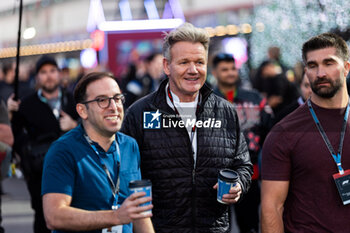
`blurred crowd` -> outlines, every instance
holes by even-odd
[[[15,61],[9,61],[1,63],[0,82],[0,100],[4,110],[7,106],[7,111],[2,111],[2,115],[9,119],[2,121],[8,126],[12,121],[12,128],[16,144],[6,142],[9,148],[14,147],[11,153],[8,148],[2,149],[12,157],[12,161],[23,169],[32,200],[32,205],[35,210],[35,232],[49,232],[45,225],[42,210],[40,193],[42,169],[42,160],[35,162],[26,160],[24,156],[29,150],[44,154],[50,144],[64,133],[73,128],[80,122],[75,110],[75,105],[72,97],[75,86],[82,77],[93,71],[109,71],[104,67],[98,66],[92,70],[81,68],[79,73],[73,76],[68,67],[59,67],[53,57],[44,55],[31,64],[28,63],[19,67],[18,100],[14,96]],[[292,67],[288,67],[282,63],[280,48],[271,46],[266,53],[266,58],[257,69],[251,70],[248,79],[240,79],[240,70],[235,67],[235,59],[232,54],[222,53],[209,54],[208,69],[216,79],[209,84],[216,94],[226,99],[235,106],[240,122],[242,130],[246,139],[254,169],[253,182],[249,191],[244,200],[236,205],[236,210],[237,221],[241,232],[258,232],[259,226],[259,212],[260,198],[259,175],[262,145],[267,134],[274,125],[305,102],[311,96],[311,89],[310,84],[304,73],[304,68],[301,62]],[[167,78],[163,70],[163,55],[158,52],[153,52],[140,60],[130,63],[121,77],[116,77],[123,94],[125,94],[125,109],[141,98],[157,90],[162,80]],[[48,103],[53,111],[53,115],[45,113],[46,109],[40,103]],[[45,142],[37,146],[37,141]],[[4,179],[8,174],[1,173]]]
[[[257,69],[250,70],[249,79],[240,80],[240,84],[246,89],[253,89],[258,91],[263,97],[267,98],[267,101],[274,111],[276,116],[281,110],[300,96],[300,85],[302,81],[303,73],[303,67],[301,62],[292,67],[285,66],[281,60],[280,52],[280,48],[271,46],[267,52],[266,58]],[[116,78],[126,96],[126,107],[130,106],[136,100],[156,90],[159,84],[165,77],[163,72],[162,55],[160,52],[153,52],[147,56],[136,61],[130,62],[121,76]],[[20,65],[19,70],[19,79],[18,96],[21,100],[37,89],[35,74],[35,62],[30,61]],[[0,79],[0,99],[7,102],[7,100],[14,91],[13,87],[15,76],[15,67],[16,65],[14,61],[6,61],[1,64]],[[79,79],[89,72],[98,71],[109,71],[101,65],[91,69],[81,67],[78,72],[71,70],[68,66],[60,67],[60,73],[61,87],[69,92],[73,92],[75,85]],[[215,88],[216,80],[209,83]],[[211,70],[211,65],[210,63],[207,70]],[[215,55],[211,53],[209,60]]]
[[[79,73],[75,74],[67,67],[59,67],[53,57],[44,55],[36,60],[33,64],[27,63],[19,67],[18,100],[14,99],[15,61],[3,62],[0,77],[0,101],[8,107],[9,118],[12,122],[16,141],[12,155],[12,162],[23,170],[32,199],[32,206],[35,211],[35,232],[49,232],[44,223],[40,193],[41,186],[42,160],[34,164],[24,156],[38,146],[34,142],[41,141],[43,145],[49,145],[62,134],[76,125],[77,116],[73,112],[74,103],[54,102],[56,97],[65,96],[70,99],[77,82],[85,75],[93,71],[107,71],[101,66],[91,69],[81,68]],[[295,68],[285,67],[280,58],[280,49],[272,46],[267,52],[266,60],[262,62],[259,68],[251,71],[250,80],[240,80],[239,70],[235,66],[235,60],[232,54],[222,53],[210,54],[208,66],[215,78],[209,85],[214,89],[216,93],[234,104],[237,111],[248,143],[255,174],[252,186],[244,201],[236,205],[236,212],[237,220],[242,232],[253,230],[258,231],[259,218],[258,211],[260,201],[259,180],[259,155],[263,141],[271,127],[279,120],[293,110],[310,95],[310,86],[307,80],[303,78],[303,67],[297,64]],[[166,79],[163,69],[163,55],[159,52],[154,52],[141,59],[130,63],[121,77],[116,78],[126,97],[125,110],[137,100],[157,90],[162,80]],[[49,102],[53,106],[58,103],[65,105],[66,111],[57,113],[56,119],[51,119],[50,113],[45,115],[46,109],[39,105],[38,101],[31,96],[38,96],[42,92],[53,93],[58,90],[59,95],[51,100],[40,97],[41,100]],[[45,153],[48,147],[38,148],[38,153]],[[29,113],[22,109],[26,104],[30,106]],[[56,82],[59,87],[54,85],[50,91],[50,82]],[[228,64],[227,70],[222,66]],[[45,75],[46,70],[46,66],[50,68]],[[29,138],[30,144],[25,141]],[[23,105],[21,111],[19,105]],[[245,90],[248,86],[250,90]],[[41,128],[46,125],[46,129]],[[26,149],[29,145],[30,149]]]

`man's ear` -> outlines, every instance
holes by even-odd
[[[80,117],[80,118],[84,120],[87,119],[88,115],[87,113],[87,109],[86,105],[79,103],[77,104],[76,105],[76,110]]]
[[[163,59],[163,68],[164,72],[168,77],[170,74],[169,63],[168,59],[164,58]]]
[[[350,62],[349,61],[345,61],[347,62],[344,62],[345,74],[345,76],[346,78],[350,70]]]

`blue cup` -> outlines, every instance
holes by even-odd
[[[229,190],[237,184],[239,178],[238,173],[232,170],[228,169],[223,169],[219,171],[218,180],[217,197],[217,201],[223,204],[227,204],[227,203],[222,201],[222,196],[229,193]]]
[[[132,180],[134,181],[130,181],[129,184],[130,195],[134,193],[140,192],[144,192],[147,194],[143,197],[152,197],[152,184],[150,180]],[[146,206],[152,204],[152,201],[141,204],[140,206]],[[144,214],[151,213],[152,213],[152,210],[148,210],[143,212]]]

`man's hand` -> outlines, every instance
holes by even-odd
[[[239,182],[237,182],[237,184],[229,190],[229,194],[224,194],[222,200],[224,202],[228,204],[233,204],[237,202],[240,198],[242,191],[241,186]],[[218,187],[218,183],[217,183],[212,187],[215,189],[219,188]]]
[[[103,210],[93,211],[76,208],[71,206],[72,197],[68,195],[59,193],[48,193],[43,196],[43,207],[46,223],[49,229],[58,229],[70,231],[90,231],[98,229],[109,228],[113,226],[127,224],[131,222],[135,222],[135,226],[140,230],[134,232],[150,233],[154,232],[150,218],[153,214],[149,213],[141,213],[153,208],[153,205],[149,205],[140,207],[139,205],[153,200],[151,197],[142,197],[147,193],[141,192],[130,195],[117,210]]]
[[[65,132],[70,130],[76,127],[77,126],[77,122],[71,118],[68,114],[61,110],[60,113],[60,117],[59,121],[61,130]]]
[[[268,105],[273,108],[276,107],[283,102],[283,97],[278,95],[273,95],[269,97],[268,96],[267,101]]]
[[[131,195],[126,199],[116,212],[120,223],[125,224],[127,224],[135,220],[139,219],[152,217],[152,213],[144,213],[142,212],[150,210],[154,207],[153,206],[152,204],[145,206],[138,206],[147,202],[149,202],[153,199],[150,197],[142,197],[146,195],[146,193],[144,192],[139,192]]]
[[[13,112],[17,112],[19,108],[21,101],[19,100],[14,100],[14,93],[12,93],[7,100],[7,107],[9,118],[11,121]]]

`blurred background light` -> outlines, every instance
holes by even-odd
[[[23,33],[23,39],[31,39],[35,37],[36,33],[36,29],[33,27],[28,27],[30,28],[26,28]]]
[[[97,66],[97,54],[95,50],[91,48],[87,48],[87,49],[82,50],[80,55],[80,59],[81,65],[85,68],[93,68]]]
[[[163,19],[145,20],[141,20],[119,21],[106,21],[99,24],[98,28],[103,31],[122,31],[143,30],[148,30],[167,29],[171,29],[176,28],[185,22],[181,19],[177,18],[178,19]]]
[[[231,38],[226,38],[222,40],[223,47],[226,53],[233,54],[235,59],[236,66],[238,69],[241,68],[242,64],[244,64],[248,59],[247,46],[247,42],[245,39],[237,37],[233,37]]]

